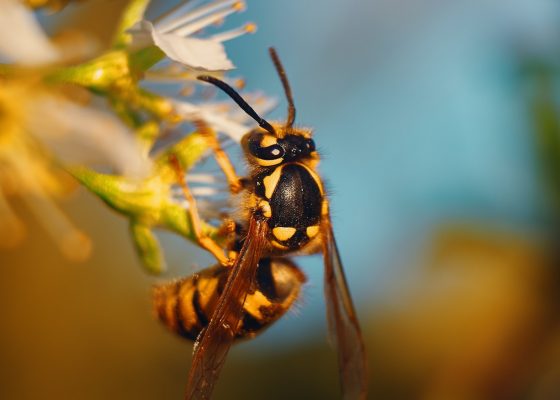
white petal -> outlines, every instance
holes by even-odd
[[[223,102],[217,102],[206,104],[200,107],[202,109],[206,112],[212,112],[218,114],[224,114],[224,107],[230,105],[230,109],[227,113],[229,119],[236,122],[243,123],[255,124],[255,122],[248,114],[238,107],[230,100],[227,100]],[[244,92],[242,95],[245,100],[257,113],[257,114],[262,116],[268,113],[278,106],[278,102],[276,98],[269,97],[259,92],[249,93]]]
[[[41,95],[29,103],[26,124],[30,132],[43,143],[61,160],[70,164],[108,164],[119,172],[132,176],[145,176],[150,170],[150,163],[142,154],[141,149],[133,134],[121,121],[111,114],[102,111],[84,107],[54,96]]]
[[[151,22],[144,20],[137,22],[133,27],[131,27],[128,31],[132,38],[131,44],[129,46],[130,50],[133,51],[141,49],[155,44],[152,35],[154,28],[153,24]]]
[[[228,59],[223,45],[219,42],[208,40],[192,38],[185,38],[172,34],[159,34],[154,30],[153,38],[156,45],[172,60],[193,68],[202,69],[210,71],[229,70],[234,68],[232,62]]]
[[[193,195],[199,197],[210,197],[214,196],[219,193],[223,193],[225,191],[221,191],[216,188],[212,187],[193,187],[192,190]]]
[[[198,20],[181,26],[168,32],[167,31],[164,33],[172,33],[176,34],[180,36],[188,36],[194,33],[202,30],[210,25],[215,24],[219,22],[224,20],[227,16],[237,11],[237,9],[232,7],[212,14]]]
[[[246,133],[251,129],[246,126],[220,115],[187,102],[175,101],[174,105],[177,112],[188,121],[192,121],[196,119],[202,119],[207,122],[211,126],[218,131],[226,134],[236,141],[239,142],[245,133]]]
[[[242,138],[250,129],[246,126],[238,123],[230,119],[222,117],[216,114],[203,112],[202,114],[204,119],[217,130],[226,134],[230,137],[236,142],[240,142]]]
[[[189,173],[186,178],[187,182],[192,183],[200,183],[209,184],[220,183],[224,183],[225,181],[224,179],[211,174],[193,173]]]
[[[35,65],[55,62],[60,57],[59,53],[55,47],[49,40],[35,19],[32,13],[22,4],[16,0],[0,0],[0,59],[4,61],[18,63],[28,65]]]
[[[219,33],[211,36],[210,39],[221,42],[223,42],[231,40],[248,33],[255,33],[257,29],[256,24],[252,23],[247,23],[245,25],[235,29],[224,32]]]
[[[239,2],[239,0],[223,0],[219,1],[214,1],[197,8],[189,10],[189,9],[193,2],[187,2],[166,15],[157,19],[156,26],[158,31],[167,33],[180,27],[192,22],[209,14],[214,14],[223,8],[230,7]],[[243,2],[242,4],[236,8],[243,8]]]
[[[130,31],[133,40],[131,46],[134,49],[145,47],[150,44],[154,44],[164,52],[168,58],[192,68],[201,69],[209,71],[219,71],[233,69],[234,65],[227,57],[224,47],[220,42],[209,39],[185,38],[172,33],[161,33],[148,21],[142,21],[133,27]]]

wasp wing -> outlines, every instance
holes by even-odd
[[[266,237],[268,227],[266,222],[254,217],[250,219],[247,237],[232,268],[215,310],[207,327],[196,341],[192,364],[189,374],[186,399],[209,399],[228,352],[235,338],[238,326],[243,314],[243,306],[245,299],[253,284],[258,264],[267,244]]]
[[[341,260],[333,233],[332,227],[329,219],[324,223],[323,232],[323,252],[325,268],[324,287],[330,336],[337,349],[339,373],[342,387],[343,398],[348,400],[353,399],[365,399],[367,391],[367,365],[365,349],[359,324],[347,284]]]

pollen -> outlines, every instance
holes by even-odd
[[[246,7],[244,2],[242,1],[238,1],[232,5],[232,8],[236,11],[240,12],[245,10]]]
[[[234,84],[237,89],[241,90],[245,88],[246,84],[246,83],[245,79],[241,78],[239,78],[235,80]]]
[[[256,32],[257,30],[257,25],[254,23],[248,23],[244,26],[244,30],[248,33],[252,33],[251,34]]]

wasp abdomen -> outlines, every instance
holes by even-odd
[[[268,222],[271,229],[271,243],[281,249],[297,250],[306,245],[319,231],[319,225],[323,200],[323,190],[319,179],[316,174],[303,164],[297,163],[289,163],[277,167],[271,172],[258,176],[256,180],[256,194],[268,202],[272,211]]]
[[[171,330],[188,339],[195,340],[202,329],[207,325],[211,315],[207,312],[214,307],[217,300],[219,279],[218,269],[213,267],[191,276],[167,284],[155,286],[153,290],[153,296],[154,308],[159,319]]]
[[[229,269],[219,266],[213,266],[189,277],[170,283],[154,287],[153,296],[154,306],[157,316],[169,329],[183,337],[194,340],[209,323],[228,276]],[[250,338],[259,333],[287,312],[299,296],[301,286],[306,280],[305,276],[295,264],[286,258],[267,259],[260,260],[255,280],[256,290],[248,294],[243,306],[243,315],[237,328],[237,338]]]

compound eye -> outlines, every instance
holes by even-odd
[[[313,139],[307,139],[305,144],[307,149],[310,153],[316,150],[316,148],[315,143]]]
[[[266,167],[278,165],[284,161],[285,153],[285,148],[279,143],[277,138],[271,135],[265,135],[259,132],[252,134],[246,139],[247,149],[249,153],[254,157],[254,161],[260,165]]]
[[[284,148],[277,144],[275,144],[268,146],[259,148],[256,155],[259,158],[265,160],[274,160],[283,158],[285,154]]]

